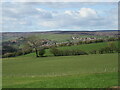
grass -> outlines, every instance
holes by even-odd
[[[39,87],[40,88],[78,88],[99,88],[117,86],[117,72],[116,74],[118,67],[117,69],[118,63],[118,54],[97,54],[95,55],[89,55],[77,56],[73,56],[53,57],[49,57],[35,58],[34,56],[30,55],[21,56],[12,58],[7,58],[3,59],[3,87],[12,88],[35,88]]]
[[[83,75],[78,75],[64,76],[54,77],[56,76],[52,77],[12,77],[12,80],[8,80],[10,81],[6,80],[6,81],[8,85],[9,86],[5,86],[5,88],[10,88],[8,87],[15,88],[102,88],[100,87],[104,88],[108,88],[113,86],[117,86],[118,82],[117,84],[117,73],[103,73],[99,74],[95,74]]]
[[[68,46],[58,47],[58,49],[64,50],[68,49],[71,50],[74,49],[72,50],[77,49],[90,53],[89,52],[89,51],[94,50],[98,50],[106,46],[109,46],[107,45],[111,42],[100,42],[102,43],[98,43],[84,44],[72,46]],[[53,53],[52,55],[49,49],[47,49],[46,52],[45,56],[53,56]],[[118,46],[118,41],[112,41],[116,46],[117,48]]]
[[[100,50],[98,49],[105,47],[106,45],[107,47],[110,42],[101,42],[103,43],[99,43],[85,44],[73,46],[70,46],[60,47],[60,49],[79,49],[84,51],[88,51],[87,52],[91,50]],[[118,48],[118,41],[112,41],[113,42]]]
[[[68,40],[72,40],[72,36],[76,36],[76,35],[70,34],[52,34],[48,33],[50,34],[36,34],[36,36],[38,36],[40,38],[49,39],[54,41],[63,42]],[[98,36],[84,35],[77,35],[78,36],[76,37],[83,38],[90,37],[103,38],[109,38],[105,36]]]
[[[54,41],[60,42],[64,41],[71,40],[71,36],[73,35],[70,34],[42,34],[38,35],[35,35],[39,37],[39,38],[48,39]]]

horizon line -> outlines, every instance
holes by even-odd
[[[10,33],[15,32],[24,32],[22,33],[27,32],[56,32],[60,31],[63,32],[61,31],[65,32],[63,31],[67,32],[71,32],[69,31],[74,32],[72,31],[81,32],[89,31],[87,32],[100,31],[120,31],[120,30],[80,30],[82,31],[74,30],[51,30],[49,31],[3,31],[1,32],[0,30],[0,33],[7,33],[12,32]]]

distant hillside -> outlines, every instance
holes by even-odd
[[[112,35],[118,35],[118,30],[102,30],[100,31],[52,31],[48,33],[52,33],[63,34],[73,34],[86,35],[91,35],[104,36],[112,36],[110,35],[114,36]]]
[[[45,35],[46,36],[47,34],[47,37],[50,33],[50,35],[55,34],[57,35],[60,34],[64,35],[62,34],[66,35],[65,34],[71,35],[72,34],[83,35],[98,36],[118,36],[119,35],[118,30],[103,30],[99,31],[53,31],[39,32],[3,32],[2,35],[2,40],[5,41],[16,39],[20,37],[26,37],[30,35],[38,35],[43,37]]]

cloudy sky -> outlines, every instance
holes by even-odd
[[[105,3],[106,2],[100,3],[101,2],[96,3],[80,2],[62,2],[64,3],[56,2],[33,2],[6,2],[2,3],[2,23],[1,21],[3,32],[20,32],[39,31],[43,31],[60,30],[64,30],[68,31],[73,30],[71,31],[78,30],[76,31],[91,30],[117,30],[118,28],[118,3],[113,2],[109,2]]]

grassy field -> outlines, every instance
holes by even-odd
[[[80,38],[94,37],[97,38],[109,38],[105,36],[99,36],[85,35],[81,35],[67,34],[36,34],[36,36],[38,36],[40,38],[49,39],[55,41],[62,42],[63,40],[63,42],[68,40],[72,40],[72,36],[76,36]]]
[[[101,42],[103,43],[99,43],[85,44],[73,46],[70,46],[60,47],[60,49],[79,49],[87,52],[93,50],[99,50],[101,48],[108,46],[108,44],[111,42]],[[112,41],[116,46],[117,48],[118,46],[118,41]]]
[[[3,59],[3,87],[21,88],[99,88],[108,87],[117,86],[117,78],[118,80],[117,74],[118,58],[118,54],[103,54],[89,55],[77,56],[73,56],[53,57],[47,57],[37,58],[30,54],[30,55],[21,56],[12,58],[7,58]]]
[[[68,46],[58,47],[58,49],[64,50],[68,49],[69,50],[73,50],[71,49],[75,50],[73,49],[78,49],[89,53],[89,51],[94,50],[98,50],[104,47],[109,46],[107,45],[111,42],[103,42],[99,43],[95,43],[89,44],[84,44],[73,46]],[[46,52],[45,56],[53,56],[50,51],[51,50],[47,49]],[[112,41],[116,46],[117,48],[118,46],[118,41]],[[33,55],[32,53],[31,55]]]
[[[70,37],[75,36],[76,36],[80,38],[92,37],[101,38],[109,38],[106,36],[99,36],[85,35],[81,35],[67,34],[57,34],[47,33],[49,34],[45,33],[47,34],[32,34],[36,36],[37,36],[42,39],[48,39],[60,42],[64,41],[62,42],[73,39]],[[11,35],[6,35],[2,37],[2,41],[7,41],[16,39],[20,37],[21,36]]]

